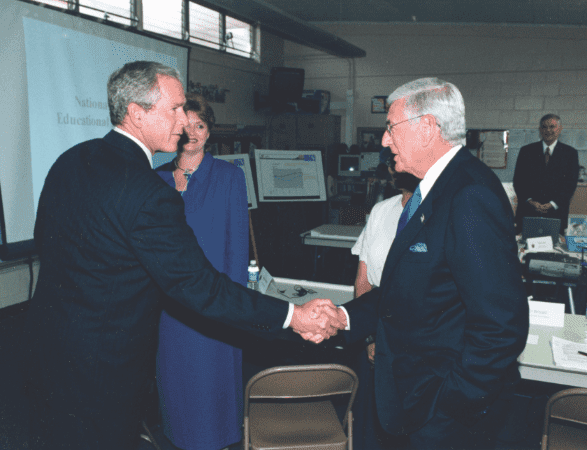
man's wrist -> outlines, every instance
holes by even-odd
[[[295,306],[295,304],[291,303],[289,303],[288,313],[286,317],[285,321],[283,325],[283,329],[287,329],[290,325],[293,317]]]

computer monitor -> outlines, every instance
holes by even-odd
[[[360,155],[339,155],[338,172],[338,176],[352,176],[359,177],[361,176],[360,167]]]
[[[371,177],[375,175],[377,168],[379,164],[379,152],[362,152],[360,155],[360,171],[363,177]]]
[[[554,218],[532,217],[524,217],[523,222],[522,238],[525,242],[529,238],[551,236],[553,245],[559,244],[559,237],[561,221],[562,220]]]

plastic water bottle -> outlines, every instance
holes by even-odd
[[[249,265],[248,268],[248,280],[247,287],[250,289],[254,290],[258,290],[259,273],[259,269],[257,265],[256,260],[251,260]]]

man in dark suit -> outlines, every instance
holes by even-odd
[[[354,342],[376,333],[375,384],[378,417],[384,429],[391,434],[408,434],[412,447],[420,449],[458,449],[487,448],[494,443],[507,400],[519,378],[516,359],[525,346],[528,331],[529,311],[518,262],[511,206],[499,180],[491,170],[462,146],[465,139],[464,101],[456,86],[435,78],[426,78],[411,82],[397,89],[387,98],[390,105],[383,144],[390,147],[396,162],[396,170],[410,173],[423,180],[406,206],[384,267],[380,286],[345,305],[350,318],[349,341]]]
[[[141,399],[155,355],[160,301],[164,294],[207,317],[271,339],[288,325],[300,334],[310,333],[316,343],[328,337],[345,324],[337,320],[342,315],[325,299],[299,307],[267,297],[232,283],[227,276],[216,271],[206,259],[185,219],[182,197],[152,170],[151,159],[155,151],[174,152],[187,120],[182,107],[185,101],[183,86],[176,70],[153,62],[135,62],[126,65],[111,75],[108,84],[108,99],[113,130],[104,137],[79,144],[61,155],[48,173],[39,203],[35,228],[35,242],[42,262],[35,293],[29,308],[26,328],[29,336],[27,377],[31,408],[31,449],[128,450],[138,446]],[[317,313],[321,307],[327,315]]]
[[[558,141],[563,128],[560,117],[554,114],[547,114],[541,118],[539,129],[542,140],[521,148],[516,164],[513,181],[518,201],[516,216],[516,229],[519,234],[522,230],[524,217],[541,217],[561,219],[560,233],[564,235],[568,223],[569,205],[576,188],[579,173],[578,154],[576,149]]]

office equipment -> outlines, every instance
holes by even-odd
[[[302,98],[299,104],[299,108],[303,111],[311,113],[320,114],[330,114],[330,92],[325,90],[304,90],[302,94]]]
[[[541,450],[552,450],[575,449],[584,448],[587,441],[587,389],[567,389],[554,394],[548,401],[545,410],[544,425],[541,446]]]
[[[346,176],[359,177],[361,176],[360,167],[360,155],[339,155],[338,170],[338,176]]]
[[[548,236],[552,237],[553,246],[559,242],[560,220],[561,219],[536,217],[524,217],[522,233],[522,238],[525,242],[529,238]]]
[[[289,110],[293,111],[297,110],[297,104],[302,98],[304,83],[305,73],[304,69],[291,68],[285,67],[273,67],[270,74],[269,95],[269,102],[274,112],[281,112]]]
[[[528,258],[531,255],[527,255],[529,272],[534,274],[556,278],[575,280],[579,278],[581,274],[582,268],[581,264],[577,261],[576,263],[570,263],[534,258]]]
[[[358,377],[352,370],[345,366],[333,364],[276,367],[262,371],[253,377],[246,386],[244,412],[244,449],[248,450],[250,446],[253,450],[270,449],[283,449],[310,450],[319,448],[326,450],[352,450],[352,407],[358,384]],[[348,405],[341,424],[331,399],[344,395],[349,397]]]
[[[290,151],[256,149],[255,153],[257,178],[260,202],[313,201],[326,201],[326,193],[323,170],[321,152],[308,150]]]
[[[379,152],[362,152],[360,155],[360,172],[362,177],[371,177],[375,176],[376,169],[379,164]]]

